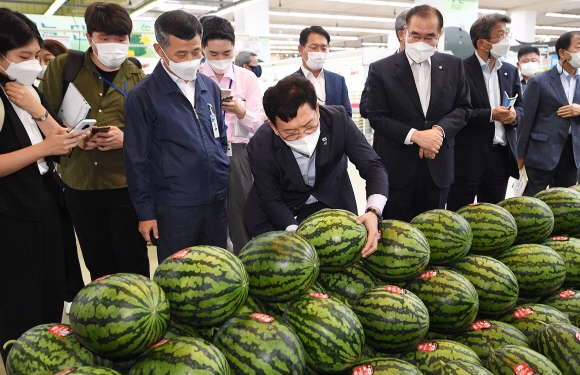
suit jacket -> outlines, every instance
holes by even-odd
[[[550,70],[534,76],[528,81],[523,102],[525,108],[523,121],[518,131],[518,156],[524,159],[524,165],[546,171],[553,170],[559,162],[561,153],[568,136],[568,130],[572,128],[572,140],[576,167],[580,167],[580,117],[564,118],[557,115],[558,108],[569,104],[556,66]],[[580,104],[580,86],[578,82],[572,102]]]
[[[348,89],[344,77],[330,71],[323,69],[325,81],[325,88],[326,98],[325,105],[342,105],[345,109],[349,116],[352,117],[352,110],[348,94]],[[301,68],[294,74],[299,74],[304,76]]]
[[[360,131],[348,116],[342,106],[320,106],[320,124],[321,132],[317,146],[315,163],[316,173],[315,183],[312,188],[305,183],[297,162],[290,148],[272,130],[270,126],[262,126],[250,141],[247,147],[254,183],[246,203],[244,216],[252,216],[264,213],[276,229],[283,230],[288,226],[297,223],[295,217],[310,196],[314,195],[319,201],[329,207],[357,212],[355,197],[347,170],[347,156],[357,168],[362,178],[366,180],[367,197],[373,194],[388,196],[388,180],[386,171],[379,158]]]
[[[491,156],[495,129],[495,122],[490,120],[492,111],[481,65],[475,53],[473,55],[463,60],[465,70],[470,90],[471,102],[473,110],[467,124],[455,137],[456,148],[455,153],[455,173],[471,180],[477,180],[483,178],[486,165]],[[499,94],[502,99],[505,91],[511,97],[518,95],[514,107],[516,111],[518,123],[523,120],[523,109],[521,87],[517,68],[510,64],[504,62],[497,72],[499,80]],[[511,151],[509,159],[509,174],[515,178],[519,177],[517,162],[517,149],[515,129],[513,125],[504,125],[507,141]]]
[[[398,188],[404,187],[412,178],[420,161],[418,144],[404,145],[405,138],[412,128],[419,130],[429,129],[435,124],[444,129],[445,137],[443,144],[435,158],[427,161],[430,172],[435,184],[441,188],[450,186],[454,177],[454,137],[465,125],[470,116],[471,110],[469,91],[461,58],[436,52],[431,58],[431,95],[427,116],[424,115],[411,68],[406,53],[398,53],[373,63],[369,75],[369,89],[367,109],[370,124],[375,131],[374,147],[387,169],[391,186]]]

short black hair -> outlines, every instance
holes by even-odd
[[[157,42],[163,49],[170,45],[169,39],[169,35],[172,35],[177,38],[183,40],[190,40],[194,38],[198,35],[201,37],[202,33],[202,27],[200,22],[193,14],[180,10],[175,10],[162,13],[156,20],[154,25],[155,35]]]
[[[214,16],[208,16],[201,19],[201,23],[203,31],[202,42],[202,46],[206,48],[208,41],[213,40],[229,40],[235,46],[235,34],[234,29],[230,22],[222,17]]]
[[[443,16],[437,8],[425,4],[423,5],[416,6],[408,10],[405,23],[408,26],[412,17],[417,16],[421,18],[426,19],[430,18],[432,15],[436,15],[439,25],[438,31],[441,31],[443,27]]]
[[[274,86],[267,89],[263,97],[263,107],[268,118],[276,127],[276,122],[277,118],[285,122],[289,121],[297,116],[298,109],[306,103],[313,109],[316,109],[317,97],[315,89],[313,85],[308,79],[301,75],[297,74],[292,74],[282,79]]]
[[[532,53],[534,53],[540,56],[540,52],[538,48],[537,47],[529,46],[519,48],[517,56],[518,60],[524,55]]]
[[[328,32],[323,28],[320,26],[311,26],[302,30],[299,37],[299,42],[303,47],[306,45],[309,35],[312,33],[318,34],[324,36],[326,39],[328,44],[330,44],[330,36]]]
[[[23,14],[6,8],[0,8],[0,53],[4,56],[6,56],[7,52],[24,46],[36,39],[42,48],[43,41],[35,24]]]
[[[560,49],[567,50],[571,46],[573,37],[578,36],[580,35],[580,31],[570,31],[563,34],[558,38],[555,45],[555,49],[558,56],[558,59],[560,59],[560,52],[559,54]]]
[[[477,41],[481,39],[485,39],[489,41],[491,37],[492,31],[495,26],[499,23],[511,24],[511,18],[506,15],[496,13],[485,15],[477,19],[472,25],[470,29],[470,35],[473,47],[477,50]]]
[[[96,2],[89,5],[86,10],[84,16],[88,34],[90,35],[94,32],[101,32],[108,35],[125,36],[130,36],[132,31],[132,21],[129,14],[125,8],[120,5],[115,3],[100,2]]]

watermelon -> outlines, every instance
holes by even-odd
[[[70,326],[55,323],[39,325],[30,329],[21,335],[13,345],[8,353],[6,368],[8,374],[13,375],[46,374],[50,375],[62,370],[77,366],[112,366],[111,362],[93,353],[81,345],[74,335]]]
[[[506,209],[513,217],[516,223],[517,229],[517,236],[514,244],[540,243],[547,238],[548,238],[554,227],[554,216],[549,206],[542,201],[536,198],[523,196],[509,198],[496,204]]]
[[[396,286],[388,286],[386,287],[378,287],[365,290],[356,301],[352,308],[357,315],[365,331],[366,342],[374,348],[385,352],[400,352],[411,348],[418,344],[426,335],[429,327],[429,312],[421,300],[414,294]]]
[[[446,265],[458,260],[467,254],[471,246],[473,237],[470,225],[462,216],[452,211],[441,209],[435,209],[420,214],[412,219],[411,223],[415,226],[424,234],[428,241],[430,250],[430,265]]]
[[[423,341],[431,341],[435,340],[446,339],[450,338],[453,334],[450,334],[440,333],[432,331],[428,331]]]
[[[557,187],[541,191],[534,196],[541,200],[549,206],[555,218],[555,222],[552,236],[569,234],[576,231],[580,228],[580,192],[573,189]]]
[[[125,361],[136,358],[145,350],[163,337],[168,326],[170,318],[170,306],[164,292],[156,283],[141,275],[124,273],[104,276],[88,284],[77,294],[72,303],[69,315],[70,323],[75,336],[84,346],[93,352],[115,361]]]
[[[426,341],[420,344],[413,350],[407,352],[401,356],[401,359],[414,365],[425,374],[433,374],[446,363],[455,360],[459,360],[472,363],[477,365],[481,365],[481,361],[475,352],[468,347],[460,343],[448,340],[436,340],[434,341]]]
[[[239,315],[250,314],[256,312],[262,312],[265,310],[263,305],[259,300],[248,295],[246,302],[236,313],[235,315]]]
[[[374,358],[366,360],[360,361],[353,367],[351,371],[345,372],[344,375],[365,375],[369,374],[378,375],[423,375],[423,373],[413,365],[408,362],[393,358]]]
[[[513,247],[498,254],[495,258],[506,265],[514,274],[518,282],[520,296],[525,297],[539,297],[549,295],[556,291],[564,282],[566,275],[566,266],[563,259],[557,252],[546,246],[534,244],[522,244]]]
[[[473,285],[463,276],[456,272],[449,270],[431,270],[411,280],[407,283],[407,288],[418,296],[423,302],[429,311],[430,323],[430,329],[436,332],[443,333],[449,333],[460,330],[473,322],[477,314],[479,306],[478,294]]]
[[[523,333],[511,325],[500,321],[490,320],[480,320],[473,323],[467,328],[455,334],[452,339],[469,347],[479,356],[484,364],[492,351],[499,347],[507,345],[518,345],[528,348],[529,346],[527,338]]]
[[[195,246],[175,253],[163,261],[156,270],[153,278],[165,292],[171,305],[171,315],[182,322],[197,328],[209,328],[220,324],[235,314],[238,309],[245,304],[248,293],[248,277],[242,263],[234,254],[222,248],[210,246]]]
[[[377,354],[376,350],[371,347],[367,344],[365,344],[363,348],[363,352],[360,359],[360,361],[378,357],[377,356]]]
[[[528,339],[530,347],[534,348],[535,342],[535,337],[540,330],[547,324],[554,323],[570,323],[569,319],[564,314],[552,307],[541,304],[532,304],[525,306],[518,306],[510,313],[503,316],[500,320],[513,326],[523,333]]]
[[[566,274],[563,286],[576,286],[580,287],[580,239],[569,237],[555,236],[543,242],[543,245],[547,246],[556,251],[561,256],[565,263],[566,269]]]
[[[358,216],[351,212],[339,209],[329,209],[317,212],[311,215],[301,222],[296,233],[304,237],[315,249],[318,255],[321,272],[326,272],[339,270],[350,266],[356,263],[361,257],[361,252],[367,241],[367,230],[365,225],[356,223]]]
[[[495,375],[563,375],[553,362],[544,356],[531,349],[513,345],[507,345],[497,349],[491,353],[488,359],[487,368]]]
[[[306,292],[318,277],[319,269],[319,260],[316,252],[310,243],[300,235],[285,231],[272,231],[251,239],[241,251],[239,256],[249,276],[251,286],[250,291],[251,295],[263,301],[272,302],[286,302]]]
[[[508,248],[512,245],[517,236],[517,225],[512,215],[505,209],[497,205],[489,203],[473,203],[458,210],[457,213],[464,217],[470,225],[473,236],[470,252],[483,255],[492,255]]]
[[[380,284],[380,282],[376,277],[360,264],[355,264],[343,270],[332,273],[321,273],[319,277],[320,281],[324,284],[326,291],[334,297],[351,306],[361,293],[366,289],[368,289]]]
[[[565,289],[543,299],[541,303],[552,307],[557,309],[569,318],[570,322],[573,324],[580,319],[580,292],[570,289]]]
[[[190,337],[178,337],[172,338],[164,339],[154,345],[140,357],[136,360],[128,375],[179,375],[184,374],[207,375],[230,375],[231,371],[225,356],[213,345],[201,339]]]
[[[113,364],[112,368],[123,375],[128,375],[136,360],[137,359],[132,360],[120,362],[118,361],[113,363]]]
[[[254,313],[243,315],[238,315],[226,321],[214,337],[214,344],[226,357],[234,373],[240,375],[251,374],[286,375],[303,374],[305,367],[305,357],[303,345],[297,335],[285,324],[268,315],[259,313]]]
[[[65,375],[69,374],[78,375],[121,375],[121,373],[113,369],[104,367],[93,367],[84,366],[80,367],[74,367],[67,369],[61,371],[53,375]]]
[[[165,334],[164,338],[171,338],[184,336],[187,337],[200,337],[199,333],[192,327],[177,320],[171,317],[170,322]]]
[[[285,312],[284,319],[296,333],[304,346],[307,366],[316,371],[333,372],[343,371],[354,365],[361,357],[365,339],[363,328],[354,312],[345,304],[336,299],[325,294],[317,293],[310,293],[299,297],[290,302]]]
[[[419,274],[427,267],[430,257],[430,253],[428,241],[418,228],[412,225],[401,221],[393,220],[384,220],[381,225],[381,231],[382,235],[379,241],[377,250],[372,254],[363,260],[364,266],[381,279],[389,281],[402,281],[407,280]]]
[[[536,350],[545,356],[558,366],[564,375],[577,375],[580,371],[580,328],[567,323],[552,323],[543,328],[537,335],[536,340]]]
[[[437,370],[436,375],[494,375],[483,367],[470,362],[462,361],[458,360],[454,360],[446,363],[442,367]]]
[[[462,275],[472,283],[478,293],[479,305],[479,314],[485,316],[492,317],[504,314],[516,304],[518,297],[519,289],[517,279],[511,270],[501,262],[493,258],[480,255],[469,255],[454,263],[450,269]]]

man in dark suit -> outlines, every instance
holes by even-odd
[[[399,53],[373,63],[370,73],[369,86],[368,112],[370,123],[375,132],[373,145],[387,169],[390,181],[389,198],[384,217],[391,219],[409,221],[417,214],[432,209],[445,207],[449,189],[454,177],[454,137],[465,125],[470,116],[471,110],[469,91],[461,59],[450,55],[434,52],[442,32],[443,17],[437,9],[427,5],[421,5],[408,10],[406,22],[406,53]]]
[[[352,118],[352,110],[344,77],[324,69],[323,68],[327,58],[330,40],[330,36],[326,30],[319,26],[312,26],[304,29],[300,34],[298,50],[302,58],[302,65],[296,73],[305,76],[314,85],[319,103],[325,105],[342,105]]]
[[[509,34],[506,27],[512,20],[507,16],[496,13],[483,16],[474,22],[470,30],[470,34],[475,53],[463,61],[469,85],[473,110],[467,125],[455,136],[455,180],[451,186],[447,203],[447,208],[454,211],[466,205],[474,202],[476,195],[478,202],[497,203],[505,198],[509,176],[518,178],[516,134],[514,129],[523,117],[522,97],[517,67],[499,60],[507,55],[509,48]],[[506,95],[510,98],[517,96],[514,106],[507,108],[502,103]]]
[[[550,70],[532,77],[528,82],[524,98],[524,118],[518,132],[518,163],[520,168],[525,166],[528,178],[528,183],[524,192],[525,196],[532,196],[550,185],[554,187],[567,187],[575,184],[580,163],[580,88],[578,82],[580,63],[580,31],[571,31],[561,35],[555,46],[559,59],[558,64]]]
[[[342,106],[320,106],[317,102],[316,92],[310,81],[296,74],[284,78],[264,93],[263,103],[269,126],[261,126],[247,146],[254,183],[245,206],[244,217],[247,229],[252,236],[275,230],[295,230],[300,222],[311,214],[326,208],[342,209],[357,213],[356,201],[347,170],[347,156],[358,169],[362,178],[367,181],[367,211],[358,218],[358,223],[364,223],[368,231],[368,240],[362,255],[367,256],[376,250],[378,238],[378,225],[382,210],[387,200],[388,180],[386,171],[380,160]]]

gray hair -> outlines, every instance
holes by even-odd
[[[406,25],[406,16],[408,12],[408,10],[406,10],[402,12],[396,17],[395,26],[395,31],[397,35],[397,39],[399,31],[403,30],[403,29]]]
[[[179,10],[163,12],[156,20],[154,26],[155,35],[157,42],[163,49],[170,45],[169,38],[169,34],[183,40],[192,40],[196,35],[202,36],[202,27],[200,21],[192,14]]]
[[[511,24],[511,19],[509,16],[496,13],[485,15],[477,19],[472,25],[470,29],[470,35],[473,46],[477,51],[477,42],[479,39],[483,39],[490,40],[492,31],[496,24],[501,23]]]
[[[249,65],[251,62],[251,58],[252,56],[256,56],[257,58],[257,54],[253,52],[249,51],[242,51],[236,56],[235,61],[235,65],[242,67],[243,67],[244,63]]]

